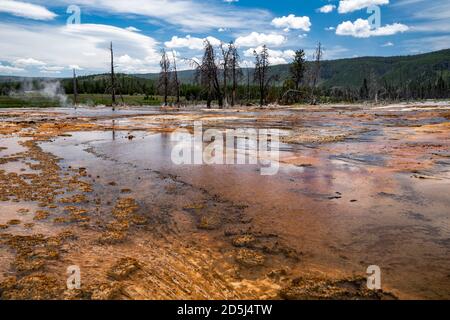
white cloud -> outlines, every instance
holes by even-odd
[[[214,46],[218,46],[221,42],[217,38],[211,37],[203,38],[191,37],[190,35],[186,35],[188,36],[182,38],[177,36],[173,36],[171,40],[166,42],[165,41],[165,46],[170,49],[177,48],[187,48],[193,50],[201,50],[203,49],[205,44],[205,40],[207,40]]]
[[[348,21],[342,23],[337,26],[336,33],[337,35],[346,36],[352,36],[358,38],[367,38],[373,36],[384,36],[393,35],[397,33],[402,33],[408,31],[409,27],[400,23],[396,23],[389,25],[384,26],[376,29],[372,29],[368,21],[363,19],[358,19],[354,22]]]
[[[128,27],[124,29],[126,29],[126,30],[134,32],[140,32],[141,30],[135,27],[131,26]]]
[[[310,31],[311,24],[310,19],[309,17],[305,16],[301,17],[297,17],[293,14],[290,14],[290,15],[277,18],[273,19],[271,24],[276,27],[279,28],[285,28],[285,31],[289,31],[290,29],[299,30]]]
[[[43,66],[39,68],[41,73],[50,74],[58,74],[62,72],[65,68],[61,66]]]
[[[23,72],[25,71],[25,69],[11,66],[7,66],[0,63],[0,73],[4,73],[9,74]]]
[[[323,59],[325,60],[342,58],[346,56],[348,56],[349,49],[345,47],[339,46],[341,45],[335,45],[337,46],[328,47],[324,47],[323,50]],[[307,56],[313,58],[315,53],[315,49],[310,49],[312,50],[306,50]]]
[[[339,3],[338,12],[342,14],[344,13],[348,13],[367,8],[374,5],[382,5],[389,4],[389,0],[341,0]]]
[[[31,51],[34,60],[44,62],[49,66],[58,66],[67,68],[72,65],[76,65],[91,72],[105,72],[109,67],[110,54],[109,49],[109,42],[113,41],[115,56],[119,57],[129,53],[134,58],[144,61],[140,68],[149,72],[159,71],[159,54],[158,43],[152,38],[139,33],[129,31],[125,29],[107,25],[87,24],[64,26],[36,25],[32,26],[0,23],[0,60],[12,64],[19,59],[28,59]],[[43,69],[44,72],[52,72],[63,71],[54,69]]]
[[[381,46],[384,47],[389,47],[394,46],[394,43],[392,42],[386,42],[386,43]]]
[[[261,45],[274,46],[279,46],[284,43],[286,39],[283,35],[275,34],[267,34],[261,33],[253,32],[246,36],[242,36],[237,38],[235,42],[236,45],[242,47],[256,47]]]
[[[82,70],[84,69],[77,65],[71,65],[70,64],[69,69],[74,70]]]
[[[293,58],[295,56],[295,52],[292,50],[276,50],[268,49],[269,59],[269,63],[273,65],[282,64],[286,64],[290,62]],[[251,48],[244,51],[244,56],[249,58],[254,57],[254,51],[258,52],[259,54],[262,50],[262,46],[258,46],[257,48]]]
[[[426,1],[426,3],[420,3],[420,10],[418,10],[418,6],[409,6],[400,8],[402,11],[406,11],[405,14],[413,18],[414,22],[411,22],[411,31],[428,32],[436,33],[440,32],[448,35],[450,28],[450,2],[447,0],[434,0],[432,1]],[[403,2],[398,3],[403,5]]]
[[[134,58],[128,55],[129,54],[126,54],[119,56],[116,60],[117,65],[117,69],[122,72],[129,73],[144,73],[148,70],[145,67],[146,63],[147,62],[143,60],[138,58]]]
[[[57,15],[44,7],[40,5],[33,4],[24,2],[9,0],[0,0],[0,12],[11,14],[15,16],[27,18],[35,20],[50,20],[54,19]]]
[[[336,7],[335,5],[327,4],[329,5],[325,5],[318,9],[319,12],[324,13],[329,13],[333,11]]]
[[[22,58],[18,59],[13,62],[14,66],[20,67],[37,66],[42,66],[46,65],[46,63],[42,61],[37,60],[32,58]]]
[[[258,27],[262,27],[272,15],[266,10],[249,8],[245,10],[242,10],[226,4],[213,1],[185,0],[129,0],[125,1],[97,0],[78,0],[75,2],[83,8],[94,10],[104,13],[113,13],[123,15],[132,15],[149,18],[147,22],[159,24],[161,20],[171,25],[181,26],[182,31],[191,32],[197,32],[215,30],[219,27],[241,29],[243,28],[253,30]],[[74,0],[57,0],[56,2],[66,5]]]

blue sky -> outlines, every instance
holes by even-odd
[[[84,0],[26,1],[0,0],[0,74],[5,75],[60,77],[70,75],[74,67],[79,74],[89,74],[108,71],[108,46],[110,41],[114,42],[117,69],[121,72],[134,73],[157,72],[159,68],[160,50],[164,48],[178,57],[180,69],[190,68],[189,59],[200,59],[204,39],[209,39],[213,45],[233,41],[238,45],[243,65],[253,65],[252,52],[265,44],[270,48],[271,64],[289,63],[295,49],[304,49],[310,59],[315,46],[320,40],[325,50],[324,59],[332,59],[363,56],[383,56],[416,54],[450,47],[450,0],[266,0],[262,1],[250,0]],[[80,24],[67,24],[68,18],[72,16],[67,10],[72,4],[80,8]],[[373,20],[367,9],[373,6],[380,12],[380,19]]]

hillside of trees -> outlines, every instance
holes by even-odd
[[[416,55],[406,56],[382,57],[363,57],[333,60],[326,60],[322,61],[320,85],[328,88],[333,87],[340,87],[359,88],[365,77],[373,70],[378,78],[382,81],[388,81],[395,85],[398,85],[407,81],[420,80],[424,79],[434,81],[442,71],[444,80],[450,81],[450,49],[446,49],[439,51]],[[289,78],[289,72],[290,64],[269,66],[269,73],[279,75],[279,84]],[[178,71],[178,76],[183,83],[195,83],[195,70]],[[153,80],[158,80],[159,74],[157,73],[149,74],[135,74],[136,77]],[[240,79],[243,85],[246,79]],[[312,63],[308,60],[306,66]],[[250,73],[253,73],[253,69],[250,69]],[[247,70],[243,68],[245,74]]]
[[[114,74],[114,84],[119,95],[143,95],[153,100],[158,95],[164,103],[206,102],[210,106],[215,100],[219,106],[238,103],[255,103],[264,104],[274,102],[288,103],[303,102],[310,103],[367,101],[442,98],[450,98],[450,49],[418,55],[391,57],[367,57],[333,60],[322,60],[323,53],[319,43],[312,61],[305,61],[303,50],[298,50],[292,64],[271,66],[268,51],[255,52],[255,68],[249,69],[239,67],[240,57],[233,43],[223,45],[218,49],[213,47],[206,42],[203,61],[192,63],[194,70],[177,71],[175,58],[163,51],[161,57],[161,72],[156,74]],[[77,77],[76,86],[77,94],[107,94],[111,88],[111,73]],[[0,96],[23,90],[38,89],[41,81],[52,81],[44,78],[25,78],[0,76]],[[74,94],[73,78],[58,79],[66,94]]]

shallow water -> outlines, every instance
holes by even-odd
[[[449,127],[439,127],[445,121],[438,114],[409,110],[406,114],[388,109],[388,117],[380,108],[373,112],[361,112],[344,108],[344,113],[334,111],[308,112],[290,110],[275,112],[240,112],[239,115],[216,111],[209,113],[193,112],[165,115],[158,111],[128,110],[114,114],[114,123],[106,110],[76,111],[100,126],[102,130],[66,132],[70,134],[40,143],[44,151],[61,158],[60,165],[64,170],[86,168],[96,196],[104,202],[94,215],[101,220],[108,215],[115,198],[123,196],[121,189],[130,189],[125,193],[138,201],[141,213],[154,221],[154,225],[170,225],[174,220],[182,242],[201,237],[211,250],[229,252],[222,230],[206,232],[196,230],[185,207],[197,203],[207,203],[204,214],[231,210],[226,203],[239,204],[253,229],[265,234],[272,234],[301,254],[300,260],[295,263],[283,257],[275,257],[267,264],[272,268],[288,265],[293,274],[318,273],[333,277],[365,274],[368,265],[377,265],[381,268],[383,289],[390,291],[402,298],[450,298],[450,200],[448,193],[450,182],[448,155],[450,144]],[[261,165],[175,165],[170,158],[174,145],[168,128],[191,128],[193,120],[202,120],[205,128],[238,128],[254,126],[258,128],[281,128],[284,136],[301,129],[298,143],[281,143],[280,150],[279,173],[273,176],[261,176]],[[338,135],[343,136],[317,143],[315,137]],[[129,245],[130,254],[145,258],[134,245]],[[163,228],[158,233],[172,233],[172,227]],[[246,274],[249,280],[259,276],[257,272]],[[216,202],[215,195],[221,198]]]

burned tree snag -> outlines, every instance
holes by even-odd
[[[230,44],[231,56],[230,60],[230,65],[232,76],[232,89],[231,102],[231,106],[234,107],[236,102],[237,89],[238,83],[238,77],[241,76],[241,70],[239,66],[239,56],[238,51],[236,47],[233,43]]]
[[[111,61],[111,85],[112,103],[112,107],[113,111],[115,111],[116,97],[116,88],[115,79],[114,66],[114,62],[113,45],[111,41],[110,45]]]
[[[196,78],[199,78],[201,83],[206,90],[207,98],[207,107],[210,108],[214,93],[218,100],[219,108],[223,108],[223,96],[222,91],[219,80],[219,69],[218,64],[216,61],[216,55],[213,47],[209,41],[205,39],[205,51],[201,63],[197,63]]]
[[[159,82],[158,87],[164,98],[164,106],[168,106],[168,99],[170,87],[170,61],[168,56],[164,48],[161,52],[161,58],[160,65],[161,69],[159,77]]]
[[[173,81],[175,93],[176,95],[176,104],[179,105],[180,103],[180,82],[178,77],[178,73],[176,61],[176,56],[174,52],[173,53],[173,71],[174,81]]]
[[[321,63],[321,61],[323,54],[321,43],[319,42],[316,49],[314,56],[314,63],[312,67],[311,78],[311,104],[314,105],[318,102],[317,101],[315,94],[315,90],[320,79]]]
[[[74,101],[73,99],[75,109],[78,103],[78,99],[77,84],[77,78],[75,69],[73,69],[73,91]]]
[[[254,80],[257,84],[259,89],[260,97],[260,106],[262,107],[266,102],[266,97],[267,89],[270,79],[268,75],[269,61],[269,55],[268,50],[265,44],[259,54],[255,49],[254,53],[255,59],[255,67]]]

